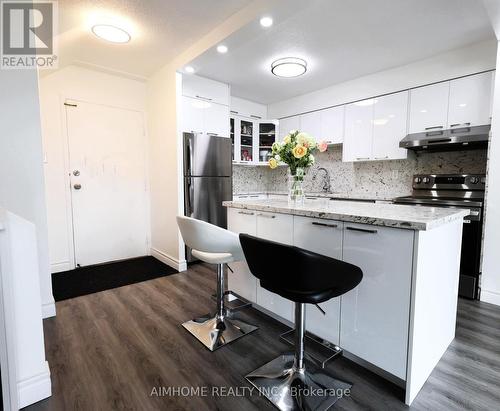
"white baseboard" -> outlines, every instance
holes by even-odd
[[[52,302],[44,303],[42,305],[42,317],[43,319],[52,317],[56,316],[56,310],[55,301],[50,301]]]
[[[186,271],[187,269],[187,264],[186,260],[178,260],[159,250],[154,248],[151,248],[151,255],[166,264],[180,272],[182,271]]]
[[[49,367],[48,362],[45,362],[45,370],[41,373],[20,381],[17,383],[19,402],[19,408],[22,408],[49,397],[52,395],[51,388],[50,370]]]
[[[500,293],[496,292],[489,291],[482,289],[480,299],[481,301],[493,304],[500,306]]]
[[[51,273],[56,273],[66,271],[68,271],[72,269],[71,265],[69,261],[65,261],[67,262],[53,263],[52,262],[50,266],[51,270]]]

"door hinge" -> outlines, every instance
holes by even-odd
[[[64,101],[64,105],[67,106],[73,107],[77,107],[77,104],[73,104],[65,102]]]

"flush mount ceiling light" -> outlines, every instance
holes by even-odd
[[[304,74],[307,70],[307,62],[301,58],[291,57],[286,58],[282,58],[274,61],[271,65],[271,72],[275,75],[279,77],[291,78],[292,77],[297,77]]]
[[[265,16],[260,19],[260,22],[261,26],[266,27],[266,28],[272,26],[273,22],[273,19],[271,17]]]
[[[186,66],[184,70],[188,73],[191,74],[195,72],[195,69],[191,66]]]
[[[217,47],[217,51],[222,54],[223,54],[227,53],[228,49],[228,47],[224,45],[218,45]]]
[[[92,27],[92,32],[98,37],[107,41],[115,43],[125,43],[129,42],[131,38],[130,34],[126,31],[116,26],[107,24],[97,24]]]

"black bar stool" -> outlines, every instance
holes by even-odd
[[[336,379],[327,374],[314,363],[304,359],[305,311],[305,303],[318,304],[346,293],[356,287],[362,279],[363,275],[360,268],[351,264],[302,249],[258,238],[240,233],[240,241],[250,270],[259,280],[262,287],[285,298],[295,302],[295,353],[282,355],[247,375],[247,380],[253,385],[280,410],[325,410],[332,406],[342,395],[343,390],[350,388],[351,384]]]

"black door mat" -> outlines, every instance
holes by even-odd
[[[115,262],[83,267],[72,270],[52,274],[52,279],[53,293],[55,301],[59,301],[111,289],[177,273],[177,271],[153,257],[148,256]]]

